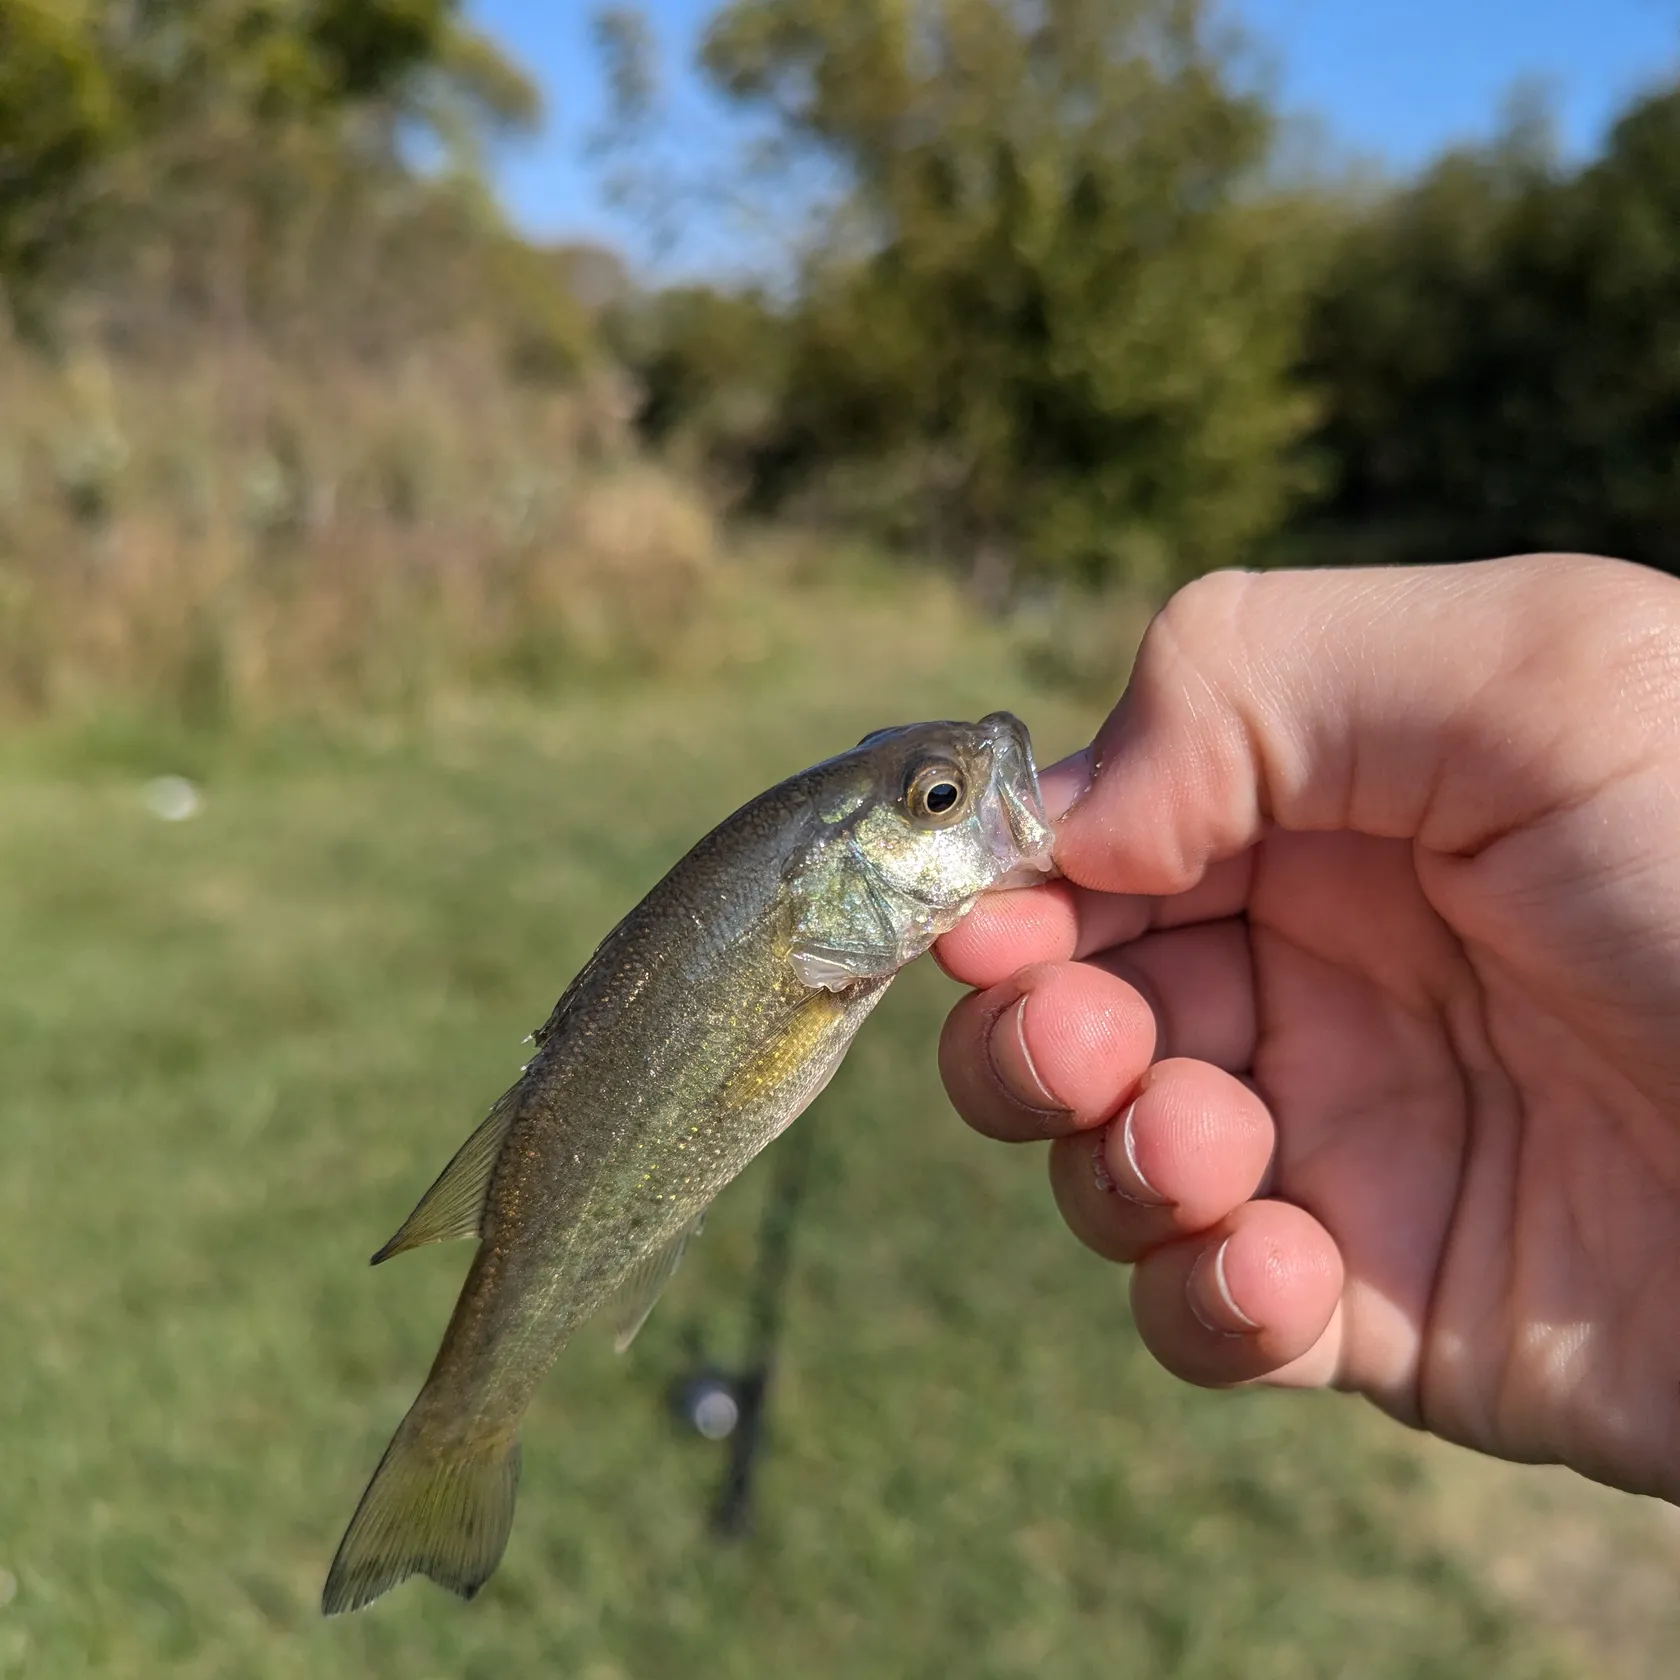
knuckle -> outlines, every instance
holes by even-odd
[[[1237,571],[1207,573],[1180,588],[1155,616],[1144,635],[1137,657],[1134,680],[1146,688],[1183,689],[1187,672],[1194,671],[1199,680],[1190,687],[1218,686],[1217,669],[1243,641],[1242,628],[1250,613],[1256,574]]]

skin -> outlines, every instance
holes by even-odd
[[[1166,1368],[1199,1385],[1335,1386],[1361,1394],[1406,1423],[1505,1459],[1561,1462],[1613,1486],[1680,1499],[1680,583],[1616,561],[1537,555],[1449,568],[1211,576],[1178,593],[1149,629],[1126,693],[1087,751],[1044,775],[1064,881],[988,900],[937,948],[946,970],[975,989],[952,1010],[940,1052],[954,1104],[986,1135],[1050,1140],[1051,1186],[1068,1225],[1095,1252],[1131,1266],[1136,1329]]]

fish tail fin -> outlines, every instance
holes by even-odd
[[[512,1524],[520,1465],[518,1436],[510,1431],[466,1441],[432,1442],[411,1412],[397,1431],[367,1487],[338,1548],[323,1588],[322,1611],[326,1616],[361,1608],[410,1576],[420,1572],[465,1599],[472,1599],[500,1562]]]

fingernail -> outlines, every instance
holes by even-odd
[[[1039,778],[1041,796],[1047,816],[1053,822],[1063,817],[1088,791],[1092,777],[1092,761],[1090,748],[1086,748],[1059,761],[1042,772]]]
[[[1187,1283],[1187,1300],[1192,1314],[1208,1331],[1225,1336],[1249,1334],[1260,1330],[1260,1325],[1241,1310],[1232,1296],[1226,1276],[1225,1259],[1231,1238],[1227,1238],[1214,1250],[1201,1256],[1192,1267]]]
[[[1028,998],[1024,995],[999,1015],[990,1033],[988,1048],[994,1072],[1006,1091],[1025,1105],[1045,1112],[1061,1114],[1069,1111],[1049,1090],[1037,1070],[1026,1043],[1024,1019]]]
[[[1099,1139],[1097,1155],[1099,1185],[1136,1204],[1154,1207],[1168,1205],[1170,1201],[1151,1184],[1138,1163],[1133,1122],[1136,1105],[1134,1101],[1115,1126],[1106,1130]],[[1118,1142],[1120,1148],[1114,1149],[1112,1140]]]

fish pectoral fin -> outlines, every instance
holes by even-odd
[[[808,1066],[813,1056],[819,1055],[838,1021],[843,1019],[852,1002],[836,988],[814,990],[788,1009],[751,1057],[738,1067],[718,1094],[718,1113],[723,1116],[775,1097]],[[859,984],[855,976],[847,986]]]
[[[790,955],[791,964],[801,983],[813,989],[839,991],[856,985],[861,981],[893,972],[899,964],[896,952],[872,951],[849,951],[805,945],[794,948]]]
[[[612,1299],[610,1310],[613,1325],[615,1350],[622,1353],[630,1346],[676,1271],[689,1243],[703,1228],[707,1209],[683,1225],[673,1237],[643,1257],[619,1286]]]
[[[434,1242],[479,1236],[492,1171],[519,1105],[519,1084],[505,1093],[434,1182],[393,1237],[371,1259],[375,1265],[399,1253]]]

